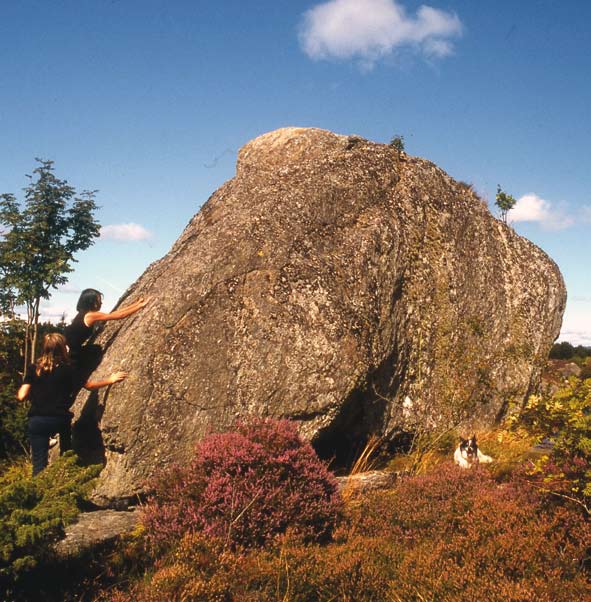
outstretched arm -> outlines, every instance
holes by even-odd
[[[94,390],[98,389],[114,384],[123,380],[128,376],[127,372],[120,371],[111,374],[108,378],[100,381],[88,381],[84,384],[84,388],[88,390]]]
[[[18,390],[17,395],[17,399],[20,401],[24,401],[28,396],[31,386],[30,384],[24,383],[26,384],[22,384]]]
[[[142,297],[137,301],[127,306],[109,313],[105,313],[96,311],[87,312],[84,316],[84,321],[85,325],[90,327],[92,324],[98,321],[102,321],[117,320],[125,318],[135,313],[147,305],[149,298],[145,299]]]

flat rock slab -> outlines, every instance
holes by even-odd
[[[80,514],[77,522],[67,527],[66,532],[66,537],[56,545],[56,550],[60,556],[69,556],[77,554],[84,550],[113,540],[123,534],[131,532],[137,525],[139,521],[139,509],[129,510],[130,511],[102,510]]]
[[[363,492],[386,489],[392,488],[401,477],[400,473],[389,471],[381,471],[375,470],[341,477],[337,477],[338,486],[341,492],[352,491],[359,492]]]

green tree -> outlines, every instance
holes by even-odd
[[[91,246],[99,233],[99,225],[94,216],[97,207],[94,201],[96,191],[84,191],[78,197],[74,188],[54,175],[53,161],[36,159],[39,164],[29,177],[31,183],[24,190],[25,196],[22,208],[13,194],[5,193],[0,196],[0,300],[4,315],[14,316],[15,306],[24,305],[27,312],[24,342],[24,367],[34,361],[38,330],[40,300],[50,298],[50,290],[67,282],[67,274],[73,270],[74,254]]]
[[[575,348],[568,342],[564,341],[562,342],[553,344],[549,356],[552,359],[571,359],[575,354]]]
[[[505,223],[507,223],[507,216],[509,211],[515,206],[516,202],[515,198],[513,196],[506,193],[501,189],[500,185],[498,185],[497,190],[495,205],[499,208],[501,220]]]
[[[0,322],[0,462],[11,456],[24,452],[26,448],[26,424],[27,404],[17,401],[16,392],[20,383],[19,372],[22,360],[21,349],[25,326],[22,320],[15,319]]]

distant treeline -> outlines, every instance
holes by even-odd
[[[591,347],[580,345],[574,346],[570,343],[565,341],[565,342],[556,343],[552,346],[549,357],[552,359],[571,359],[575,357],[584,358],[591,356]]]

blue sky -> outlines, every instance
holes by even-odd
[[[221,183],[233,176],[237,150],[255,136],[282,126],[312,126],[386,142],[395,134],[404,134],[407,152],[432,160],[457,179],[468,181],[493,204],[497,183],[520,200],[511,218],[516,230],[543,248],[557,262],[565,278],[569,295],[561,339],[591,345],[591,277],[588,267],[591,244],[591,179],[587,149],[591,136],[591,38],[588,34],[591,2],[538,0],[528,2],[456,0],[417,2],[409,0],[364,0],[300,1],[100,0],[0,1],[0,192],[20,193],[37,157],[55,160],[56,174],[80,190],[97,189],[104,237],[82,254],[68,285],[44,305],[45,316],[73,315],[78,292],[87,286],[101,289],[109,307],[151,262],[164,255],[199,208]]]

